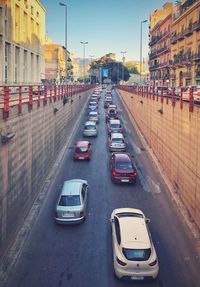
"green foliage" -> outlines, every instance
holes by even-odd
[[[103,69],[108,69],[109,71],[109,73],[108,78],[111,79],[112,82],[117,84],[118,83],[124,78],[124,80],[125,81],[129,80],[130,74],[128,69],[125,65],[124,67],[122,62],[117,62],[115,59],[115,54],[113,53],[109,53],[105,55],[98,60],[95,60],[91,62],[90,69],[91,74],[93,74],[93,70],[99,70],[100,66]],[[105,78],[101,79],[104,80]],[[124,75],[124,77],[123,77],[123,73]]]

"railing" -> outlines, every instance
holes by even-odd
[[[136,85],[132,86],[122,85],[118,85],[117,88],[124,91],[128,92],[136,96],[146,97],[147,99],[159,101],[159,99],[161,103],[163,103],[165,98],[166,104],[167,104],[171,103],[174,108],[176,104],[180,104],[180,109],[183,109],[183,103],[187,103],[189,106],[189,112],[193,112],[194,105],[200,105],[200,91],[199,89],[195,90],[191,87],[181,88],[156,87],[148,86],[142,86]]]
[[[200,29],[200,18],[198,21],[193,23],[193,30],[195,31],[199,31]]]
[[[7,119],[9,116],[9,111],[11,107],[16,106],[18,107],[18,114],[22,114],[23,104],[28,104],[28,109],[30,112],[33,108],[33,104],[36,103],[38,109],[42,103],[44,107],[48,103],[55,102],[59,100],[63,100],[63,105],[67,102],[69,97],[71,97],[76,94],[83,92],[90,89],[94,87],[94,85],[41,85],[37,86],[33,85],[28,86],[27,84],[22,86],[0,86],[0,109],[2,109],[3,115],[3,119]]]

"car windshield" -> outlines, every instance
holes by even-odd
[[[112,141],[112,143],[120,143],[120,144],[124,143],[124,140],[121,138],[113,138]]]
[[[86,147],[76,147],[75,152],[78,153],[82,153],[87,152],[88,148]]]
[[[135,261],[145,261],[149,259],[151,253],[151,249],[131,249],[123,248],[122,250],[124,255],[128,260]]]
[[[78,195],[62,195],[59,202],[59,206],[77,206],[81,204],[80,200],[80,196]]]
[[[132,164],[128,162],[122,162],[118,161],[120,162],[116,162],[116,169],[124,170],[131,171],[133,170]]]
[[[93,125],[86,125],[85,128],[85,130],[95,130],[97,128]]]

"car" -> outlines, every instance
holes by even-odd
[[[88,116],[88,120],[90,121],[94,121],[96,123],[100,122],[99,121],[99,116],[97,111],[90,111]]]
[[[104,108],[108,108],[111,103],[112,105],[112,98],[111,97],[107,98],[109,97],[105,98],[104,103]]]
[[[116,109],[114,108],[109,107],[111,106],[110,104],[107,110],[105,118],[106,122],[108,122],[108,120],[113,119],[118,119],[118,113]]]
[[[74,144],[74,148],[73,159],[76,160],[90,160],[92,151],[91,148],[91,143],[88,141],[77,141],[75,145]]]
[[[108,134],[111,134],[111,132],[116,132],[123,133],[123,129],[121,123],[119,119],[110,119],[108,122]]]
[[[127,146],[126,142],[122,133],[111,133],[111,134],[109,138],[109,150],[112,151],[126,151]]]
[[[141,280],[153,280],[158,276],[159,268],[158,258],[156,252],[151,236],[148,226],[150,219],[146,218],[144,214],[141,210],[133,208],[120,208],[113,210],[110,220],[111,224],[112,234],[113,260],[114,270],[116,277],[120,279]]]
[[[84,129],[83,134],[85,136],[91,137],[90,136],[92,137],[95,136],[96,138],[97,134],[97,126],[95,122],[91,121],[87,121],[84,125]]]
[[[98,109],[98,105],[89,105],[88,108],[88,113],[92,111],[96,111],[97,113]]]
[[[55,219],[56,223],[62,224],[73,223],[79,223],[83,221],[86,217],[86,213],[88,194],[88,184],[86,180],[78,179],[74,179],[65,181],[64,182],[58,201],[56,205],[55,215]]]
[[[133,165],[132,160],[130,154],[123,152],[125,153],[119,152],[116,152],[112,153],[110,161],[111,167],[111,178],[113,182],[118,183],[135,183],[136,181],[137,173]]]

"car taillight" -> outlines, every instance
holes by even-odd
[[[122,266],[126,266],[127,264],[119,259],[120,258],[116,257],[118,264],[120,264]]]
[[[129,175],[134,177],[138,174],[136,172],[132,172],[133,173],[129,173],[131,174]]]
[[[81,211],[80,213],[80,217],[83,217],[84,215],[84,211]]]
[[[157,263],[157,258],[156,260],[150,263],[149,266],[155,266]]]
[[[114,169],[113,171],[113,176],[119,176],[119,172],[118,174]]]

